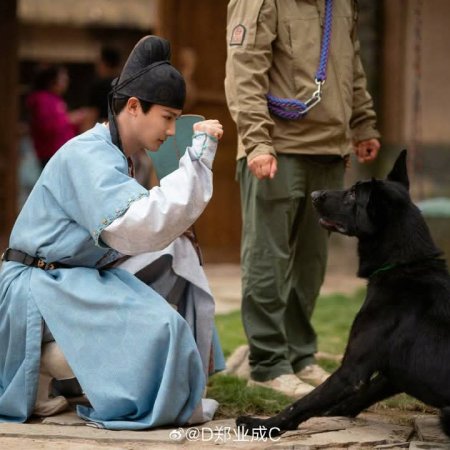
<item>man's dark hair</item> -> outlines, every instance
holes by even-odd
[[[107,67],[111,68],[115,68],[119,67],[121,59],[120,53],[117,49],[113,47],[109,47],[105,46],[106,47],[102,47],[100,56],[102,61]]]
[[[124,108],[126,106],[127,102],[130,97],[124,96],[119,96],[121,97],[117,97],[113,98],[113,109],[115,113],[115,114],[119,114]],[[144,101],[140,99],[138,99],[142,109],[145,115],[148,111],[149,111],[153,104],[149,102]]]

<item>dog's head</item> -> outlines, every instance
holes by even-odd
[[[406,208],[412,205],[409,195],[409,182],[406,163],[406,150],[403,150],[398,157],[391,171],[385,180],[379,180],[375,179],[358,182],[347,190],[330,190],[316,191],[312,193],[313,203],[320,217],[319,223],[328,230],[338,232],[346,235],[360,237],[373,235],[391,220],[395,220],[395,216],[399,214]]]

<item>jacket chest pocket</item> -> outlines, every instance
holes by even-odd
[[[320,60],[321,44],[323,29],[322,23],[323,19],[318,9],[311,6],[301,11],[285,21],[288,38],[289,49],[292,60],[292,76],[295,88],[299,98],[303,100],[308,98],[316,88],[314,81]],[[352,39],[352,34],[355,24],[355,16],[352,11],[350,2],[333,3],[331,38],[328,55],[328,66],[333,55],[339,68],[338,72],[345,72],[345,79],[351,78],[354,51]],[[339,73],[340,77],[344,73]]]
[[[320,19],[318,13],[311,15],[305,18],[293,18],[288,21],[287,25],[289,49],[292,60],[292,75],[295,88],[298,98],[305,100],[312,94],[316,87],[314,81],[320,58],[320,49],[322,29],[320,25]]]

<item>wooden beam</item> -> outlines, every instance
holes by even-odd
[[[407,58],[406,46],[407,42],[407,20],[406,18],[409,4],[409,0],[399,0],[394,2],[385,0],[383,3],[383,20],[384,26],[382,60],[382,89],[383,93],[380,118],[382,135],[385,144],[392,145],[396,145],[404,140],[405,118],[404,108],[405,104],[405,69]]]
[[[18,195],[17,180],[18,158],[17,151],[18,125],[18,32],[17,9],[17,0],[1,0],[0,5],[0,71],[2,78],[0,85],[0,97],[1,101],[0,114],[0,245],[4,247],[17,214],[17,199]]]

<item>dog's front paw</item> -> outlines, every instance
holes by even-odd
[[[237,427],[239,427],[250,430],[254,428],[256,426],[261,425],[264,421],[264,419],[255,418],[251,416],[240,416],[236,419],[236,423]]]
[[[271,438],[280,435],[283,431],[278,427],[274,426],[271,422],[271,419],[262,419],[249,416],[239,416],[236,420],[236,426],[246,435],[255,437],[257,436],[261,438],[269,437]]]

